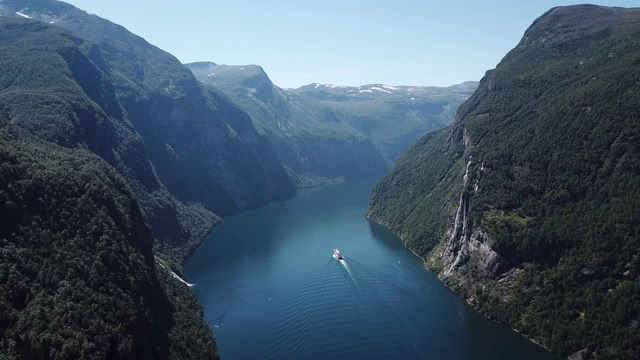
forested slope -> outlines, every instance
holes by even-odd
[[[269,142],[256,131],[247,115],[222,95],[202,86],[175,58],[116,25],[59,1],[7,1],[0,2],[0,115],[2,119],[2,194],[3,220],[0,225],[2,248],[0,299],[1,308],[0,358],[217,358],[215,341],[193,293],[169,272],[180,272],[180,264],[220,219],[213,211],[225,215],[295,194],[295,188]]]
[[[153,237],[143,218],[134,195],[122,177],[100,158],[85,150],[64,148],[36,138],[16,126],[8,124],[0,115],[0,216],[3,220],[0,229],[0,357],[21,359],[106,358],[167,358],[172,357],[217,358],[215,343],[210,330],[201,320],[202,311],[197,303],[182,295],[189,288],[175,280],[167,282],[168,272],[159,268],[157,274],[152,249]]]
[[[455,125],[439,133],[428,135],[408,150],[372,191],[368,217],[390,227],[449,285],[489,317],[507,324],[564,357],[580,350],[603,359],[634,359],[640,357],[640,211],[640,101],[640,9],[610,8],[584,5],[552,9],[534,22],[516,47],[492,70],[487,72],[475,94],[459,108]]]
[[[256,65],[236,66],[218,65],[211,63],[195,63],[186,65],[202,83],[213,85],[249,113],[256,126],[271,139],[280,158],[299,187],[307,187],[341,179],[348,179],[379,176],[388,170],[389,166],[370,138],[350,126],[339,121],[331,112],[323,111],[315,103],[274,85],[261,67]]]
[[[0,3],[0,13],[5,15],[2,38],[3,81],[0,90],[2,112],[9,121],[26,129],[38,136],[66,147],[87,147],[115,167],[125,178],[135,193],[156,240],[155,247],[164,256],[180,262],[190,253],[219,219],[216,215],[225,215],[292,196],[296,190],[268,139],[257,132],[248,116],[223,95],[199,84],[192,74],[171,55],[151,45],[122,27],[60,1],[40,0],[36,1],[8,0]],[[16,12],[32,18],[25,19]]]
[[[357,87],[351,87],[315,84],[304,86],[298,89],[283,89],[273,84],[263,69],[256,65],[219,65],[209,62],[186,64],[201,82],[213,85],[249,113],[255,125],[271,139],[280,159],[300,187],[311,186],[341,178],[350,179],[382,175],[396,159],[399,153],[424,134],[451,124],[458,105],[469,96],[477,86],[477,81],[449,87],[434,87],[369,85]]]

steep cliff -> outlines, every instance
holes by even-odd
[[[473,96],[460,107],[453,127],[427,136],[406,151],[395,166],[372,191],[368,217],[393,229],[412,250],[446,283],[486,315],[507,324],[564,357],[580,350],[600,358],[639,358],[640,329],[637,325],[640,315],[640,215],[637,208],[640,198],[640,67],[640,18],[640,10],[586,6],[553,8],[534,22],[518,45],[492,70],[487,72]]]
[[[400,152],[424,133],[451,124],[456,107],[474,91],[477,83],[473,82],[448,88],[420,87],[363,86],[359,88],[314,84],[295,89],[283,89],[274,85],[261,67],[254,65],[235,66],[219,65],[209,62],[186,64],[201,82],[213,85],[250,113],[254,122],[273,142],[280,158],[300,186],[312,185],[336,178],[354,178],[380,175],[385,172]]]
[[[231,103],[226,96],[198,83],[191,73],[171,55],[153,46],[119,26],[62,2],[45,0],[31,1],[8,0],[0,3],[0,12],[17,19],[5,26],[3,49],[5,77],[0,94],[3,98],[3,113],[9,121],[23,127],[40,137],[68,147],[85,146],[114,166],[127,180],[134,191],[156,239],[156,250],[177,261],[183,260],[219,219],[216,215],[226,215],[292,196],[296,189],[278,158],[270,141],[256,131],[248,115]]]
[[[34,137],[19,127],[10,124],[0,115],[0,215],[3,219],[0,234],[0,356],[4,359],[131,358],[218,358],[211,331],[202,320],[202,310],[184,284],[168,279],[166,271],[156,267],[152,249],[153,237],[143,218],[134,195],[122,177],[110,166],[94,154],[84,149],[68,149]]]
[[[355,129],[332,118],[320,110],[316,104],[279,87],[275,86],[261,67],[255,65],[239,66],[218,65],[211,63],[196,63],[187,65],[201,82],[213,85],[249,112],[257,127],[273,141],[278,155],[300,187],[310,186],[340,178],[355,178],[382,175],[389,167],[370,139]]]
[[[0,230],[0,358],[44,359],[49,358],[217,358],[215,340],[193,293],[170,274],[170,269],[180,272],[179,265],[220,218],[213,212],[224,215],[294,195],[296,189],[268,139],[255,129],[249,117],[218,92],[197,82],[191,73],[174,58],[118,26],[59,1],[6,1],[0,2],[0,208],[3,219]]]

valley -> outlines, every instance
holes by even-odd
[[[477,86],[476,81],[444,88],[373,85],[347,87],[313,84],[294,89],[283,89],[273,84],[262,68],[256,65],[231,66],[205,62],[186,64],[200,82],[214,86],[232,99],[248,112],[257,128],[270,138],[282,162],[291,176],[301,188],[313,186],[342,179],[353,179],[381,175],[388,170],[401,152],[423,134],[449,125],[453,120],[457,107],[472,94]]]
[[[535,20],[512,50],[481,78],[446,87],[372,83],[351,86],[313,83],[292,88],[277,86],[261,65],[221,65],[212,61],[183,62],[122,26],[59,0],[2,0],[0,8],[0,216],[0,359],[116,358],[176,358],[313,357],[425,358],[429,352],[443,358],[531,358],[634,359],[640,357],[640,212],[640,123],[640,13],[639,9],[586,5],[554,7]],[[330,257],[335,246],[343,250],[348,268]],[[274,336],[261,338],[275,326]],[[255,311],[271,305],[273,312]]]

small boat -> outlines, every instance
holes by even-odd
[[[336,248],[334,250],[333,257],[338,260],[342,260],[343,259],[343,255],[342,254],[339,250],[340,249]]]

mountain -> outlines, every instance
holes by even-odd
[[[404,150],[425,134],[442,128],[452,123],[458,106],[472,94],[478,86],[478,81],[469,81],[464,83],[447,87],[407,86],[392,86],[380,84],[372,84],[355,87],[320,84],[310,84],[291,91],[318,102],[324,108],[332,112],[345,123],[371,138],[378,149],[389,162],[393,163]]]
[[[85,149],[62,147],[36,137],[18,126],[11,124],[0,115],[0,215],[3,220],[0,232],[0,357],[4,359],[121,358],[218,358],[211,331],[202,320],[202,309],[186,286],[172,279],[170,274],[156,265],[152,251],[153,238],[130,187],[116,171],[99,157]],[[2,26],[23,26],[21,23],[2,22]]]
[[[227,215],[295,195],[296,189],[268,138],[257,131],[248,115],[217,90],[198,82],[190,71],[169,54],[153,46],[119,26],[60,1],[36,0],[8,0],[0,2],[0,167],[0,192],[3,220],[0,230],[0,279],[0,358],[217,358],[215,340],[192,291],[174,276],[181,273],[181,263],[219,220],[218,215]]]
[[[36,0],[8,0],[0,3],[0,13],[23,21],[8,25],[3,44],[3,84],[0,89],[1,111],[9,121],[22,127],[42,138],[67,147],[87,147],[117,169],[133,189],[156,239],[156,251],[180,263],[219,219],[216,215],[227,215],[295,195],[295,187],[279,160],[271,142],[255,129],[248,115],[216,90],[198,82],[189,71],[172,56],[119,26],[60,1]]]
[[[560,355],[592,356],[601,359],[640,359],[640,214],[637,206],[640,200],[640,66],[640,10],[585,5],[554,8],[533,22],[518,45],[484,76],[477,91],[459,108],[453,126],[425,136],[407,150],[372,191],[367,217],[390,228],[448,285],[487,316],[508,325]]]
[[[280,158],[300,187],[310,186],[337,178],[354,178],[380,175],[386,171],[397,155],[422,134],[447,125],[452,121],[455,108],[476,89],[477,83],[472,82],[448,88],[372,86],[356,88],[339,87],[315,84],[295,89],[283,89],[275,86],[260,66],[252,65],[237,66],[219,65],[209,62],[186,64],[201,82],[213,85],[249,113],[256,126],[272,140]]]

